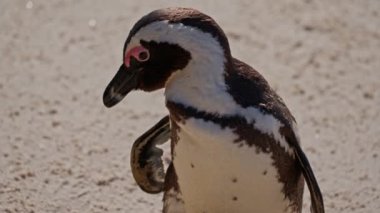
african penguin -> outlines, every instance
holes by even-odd
[[[207,212],[255,212],[266,213],[301,212],[305,178],[311,195],[313,213],[324,213],[322,195],[309,163],[299,144],[295,120],[282,100],[271,88],[265,79],[253,68],[232,56],[226,35],[212,18],[196,10],[188,8],[168,8],[153,11],[140,19],[134,26],[127,37],[123,51],[123,62],[118,71],[105,90],[103,98],[105,106],[111,107],[118,103],[132,90],[151,91],[164,88],[166,104],[169,114],[136,141],[132,150],[131,163],[134,176],[140,187],[145,191],[151,193],[164,192],[164,202],[163,213],[179,212],[196,213]],[[170,138],[171,144],[171,163],[165,175],[161,161],[162,151],[154,146],[166,141]]]

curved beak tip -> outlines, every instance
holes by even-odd
[[[122,100],[124,96],[115,92],[113,87],[108,87],[105,91],[103,95],[103,104],[108,108],[112,107],[118,103]]]
[[[116,105],[117,102],[112,100],[112,99],[107,98],[103,98],[103,103],[107,108],[114,107],[112,106]]]
[[[115,105],[121,101],[128,93],[134,89],[136,89],[138,84],[138,74],[137,76],[138,69],[134,68],[126,68],[124,64],[119,68],[119,69],[114,77],[106,88],[103,95],[103,102],[105,106],[109,108]]]

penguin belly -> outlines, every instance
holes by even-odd
[[[263,213],[276,213],[293,212],[289,202],[282,191],[284,185],[279,180],[277,170],[273,164],[273,160],[270,153],[258,152],[256,147],[247,145],[244,141],[238,141],[239,136],[231,128],[223,128],[218,124],[200,119],[189,118],[184,123],[178,123],[177,138],[173,150],[173,164],[177,173],[178,183],[184,203],[184,208],[187,213],[203,212],[212,213],[229,212],[250,213],[254,212]]]

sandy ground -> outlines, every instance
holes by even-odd
[[[371,213],[379,212],[380,204],[380,0],[321,0],[295,0],[273,1],[262,0],[220,1],[133,1],[100,1],[88,0],[48,1],[0,0],[0,204],[0,212],[90,212],[161,212],[161,195],[150,195],[143,192],[134,184],[129,165],[129,153],[133,140],[166,113],[162,91],[149,94],[140,92],[129,95],[120,105],[108,110],[102,104],[102,93],[121,62],[122,46],[131,26],[143,15],[154,9],[170,6],[191,6],[205,12],[215,18],[229,36],[233,54],[257,68],[278,91],[294,114],[298,121],[304,149],[310,159],[324,195],[327,212],[354,212]],[[305,212],[309,212],[309,197],[305,196]]]

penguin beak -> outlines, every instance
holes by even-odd
[[[121,101],[131,90],[136,89],[137,89],[138,83],[138,74],[141,69],[136,63],[132,63],[132,65],[131,66],[127,68],[124,64],[122,64],[114,77],[108,85],[103,95],[103,102],[106,107],[111,107],[115,105]]]

